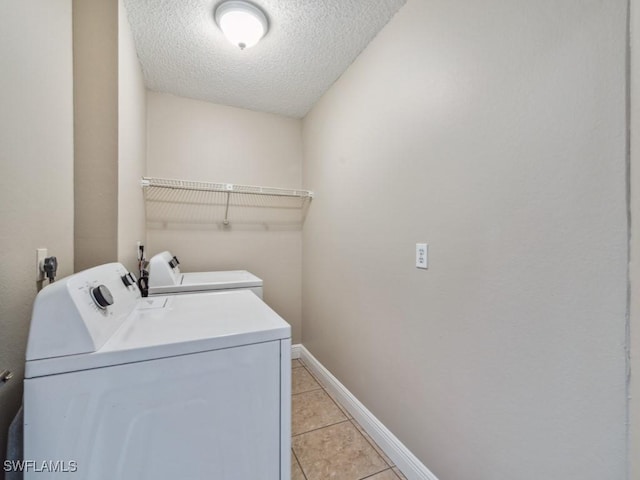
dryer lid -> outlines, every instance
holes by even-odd
[[[178,284],[157,285],[150,286],[149,291],[150,295],[177,293],[230,289],[262,287],[263,283],[262,279],[247,271],[243,270],[237,270],[233,271],[192,272],[181,274]]]

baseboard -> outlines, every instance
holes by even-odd
[[[292,358],[300,358],[303,362],[354,418],[372,438],[409,480],[438,480],[436,476],[399,440],[348,390],[301,344],[292,345]]]

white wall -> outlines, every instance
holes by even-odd
[[[154,92],[147,92],[147,171],[150,176],[179,179],[290,188],[300,188],[302,158],[301,121],[297,119],[218,105]],[[264,300],[292,325],[294,343],[300,342],[301,290],[301,225],[265,225],[261,223],[245,224],[234,223],[232,215],[242,215],[244,208],[231,208],[231,227],[225,230],[217,223],[190,225],[182,223],[150,224],[147,232],[149,256],[167,249],[179,257],[184,271],[247,269],[264,280]],[[265,214],[273,218],[273,209],[264,209]]]
[[[74,254],[76,271],[118,260],[118,122],[118,0],[73,0],[74,130],[74,199],[75,203],[74,220]]]
[[[625,189],[625,1],[488,0],[484,1],[410,0],[304,120],[304,186],[317,192],[303,232],[303,344],[442,480],[621,479],[625,477],[626,426],[625,347],[627,268],[627,231]],[[416,242],[429,242],[429,270],[414,268]]]
[[[59,260],[59,276],[67,276],[73,270],[73,104],[71,0],[3,0],[0,4],[0,157],[0,248],[3,265],[0,269],[0,370],[5,368],[15,372],[15,377],[0,389],[0,456],[4,459],[6,430],[21,401],[24,357],[33,300],[37,292],[35,278],[35,249],[44,246]]]
[[[119,0],[118,11],[119,28],[118,35],[118,230],[118,260],[137,275],[137,254],[136,245],[138,241],[145,243],[146,237],[144,199],[140,183],[140,178],[146,174],[146,90],[123,0]]]

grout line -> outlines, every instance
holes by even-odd
[[[306,390],[309,391],[313,391],[319,389],[323,389],[325,388],[318,380],[313,374],[314,373],[310,372],[303,364],[303,367],[312,378],[318,386],[318,388],[315,388],[311,390]],[[306,391],[304,392],[297,392],[296,394],[302,393],[306,393]],[[292,378],[293,376],[293,370],[295,369],[292,369]]]
[[[317,379],[313,373],[307,369],[307,370],[310,374],[316,381],[325,392],[336,406],[341,410],[343,414],[349,418],[347,414],[346,415],[346,410],[340,403],[336,401],[328,390],[326,386],[323,386],[321,382]]]
[[[301,463],[298,458],[297,455],[293,449],[294,448],[291,448],[291,452],[293,455],[302,473],[305,480],[308,480]]]
[[[311,390],[307,390],[300,392],[292,393],[292,396],[296,396],[299,395],[316,391],[321,390],[325,390],[321,387],[319,388],[315,388]]]
[[[329,392],[326,387],[322,385],[312,372],[305,366],[304,367],[307,371],[318,383],[322,389],[347,419],[353,424],[356,429],[363,437],[368,444],[373,448],[377,455],[381,457],[385,464],[390,468],[396,467],[396,466],[383,449],[378,446],[374,441],[366,432],[364,429],[347,411]],[[306,393],[305,391],[300,393]]]
[[[392,469],[396,476],[401,480],[407,480],[407,478],[397,466],[393,466]]]
[[[330,399],[347,419],[351,419],[351,418],[346,409],[338,402],[332,396],[329,391],[325,388],[323,388],[324,391]]]
[[[322,386],[322,388],[326,388],[322,383],[318,377],[308,368],[305,365],[304,367],[306,371],[307,369],[307,371],[318,384]]]
[[[324,392],[331,401],[338,409],[343,416],[348,420],[351,420],[352,418],[348,416],[345,409],[334,399],[332,397],[328,391],[324,388],[319,388],[321,389],[318,389],[292,394],[292,397],[321,390]]]
[[[299,433],[295,435],[292,435],[292,438],[297,437],[302,435],[320,430],[326,428],[347,422],[349,422],[349,419],[347,419],[327,425],[310,430],[305,432]]]
[[[302,345],[299,346],[300,360],[306,368],[317,374],[319,378],[323,379],[322,385],[326,380],[325,391],[334,393],[336,397],[330,396],[339,407],[343,401],[348,405],[347,416],[353,418],[354,423],[362,420],[367,426],[363,431],[370,435],[371,439],[376,445],[378,441],[385,446],[377,451],[380,456],[386,455],[390,461],[382,460],[392,467],[395,475],[401,480],[406,480],[405,470],[411,474],[411,478],[426,480],[438,480],[438,478],[378,419],[328,370]]]
[[[330,426],[345,422],[350,420],[349,418],[340,407],[338,403],[333,400],[326,390],[322,388],[323,393],[329,398],[336,407],[340,413],[345,419],[316,428],[308,431],[302,432],[296,434],[292,434],[292,438],[309,432]],[[305,394],[307,393],[316,392],[319,390],[312,390],[312,391],[297,393],[291,397]],[[387,463],[389,462],[384,462]]]
[[[361,477],[359,480],[365,480],[381,473],[391,470],[394,474],[395,476],[395,471],[394,473],[391,467],[390,467],[374,473],[365,477]]]
[[[385,464],[387,464],[391,468],[395,467],[391,460],[388,456],[373,439],[363,428],[355,419],[351,418],[350,420],[354,426],[358,431],[372,447],[376,452],[383,460]]]
[[[379,452],[383,452],[377,444],[374,445],[373,440],[365,434],[362,428],[353,417],[350,417],[346,410],[328,391],[326,387],[320,381],[307,367],[300,359],[298,359],[303,368],[309,373],[319,386],[319,388],[293,394],[291,396],[299,395],[316,391],[321,390],[328,396],[331,401],[340,411],[343,416],[345,416],[345,420],[340,421],[307,431],[292,435],[293,438],[347,422],[351,424],[366,442],[366,443],[372,447],[377,455],[381,457],[386,467],[380,470],[358,480],[365,480],[379,474],[390,470],[395,477],[399,478],[393,469],[396,465],[391,465],[387,459],[385,454],[383,455]],[[305,479],[308,480],[303,467],[292,447],[291,450],[296,459]]]

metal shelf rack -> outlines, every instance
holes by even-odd
[[[142,177],[141,184],[145,193],[148,220],[164,222],[171,221],[185,223],[206,223],[215,222],[220,219],[219,213],[223,210],[222,226],[230,225],[229,211],[231,207],[245,207],[245,214],[237,220],[251,223],[277,221],[273,216],[260,220],[260,216],[264,217],[267,210],[279,210],[281,219],[283,211],[299,210],[302,214],[301,221],[314,193],[307,190],[248,185],[194,181],[151,177]]]

